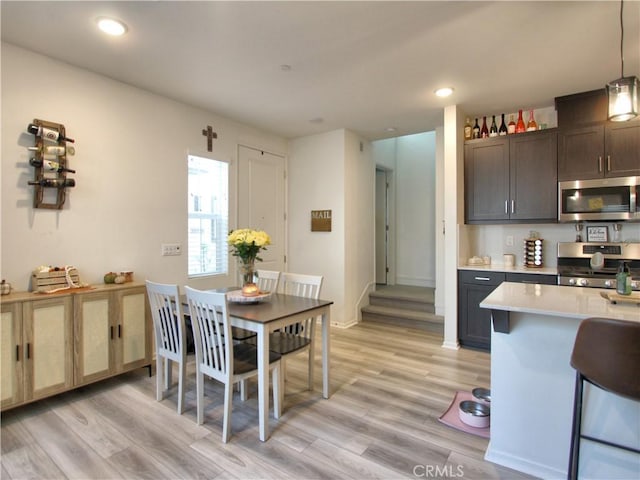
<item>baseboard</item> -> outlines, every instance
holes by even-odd
[[[355,320],[348,323],[339,323],[341,324],[336,323],[332,323],[331,326],[343,329],[349,328],[360,323],[359,321]]]
[[[442,347],[443,348],[445,348],[455,350],[459,350],[460,348],[460,346],[457,340],[455,342],[451,342],[447,341],[443,342]]]
[[[369,282],[362,291],[358,300],[356,303],[355,320],[347,324],[350,326],[354,325],[362,321],[362,308],[367,305],[369,305],[369,294],[374,291],[375,291],[376,285],[374,282]]]
[[[498,452],[491,449],[491,444],[490,442],[485,455],[485,460],[495,463],[502,466],[540,478],[549,479],[566,478],[567,472],[564,470],[560,470],[541,464],[534,462],[502,452]]]

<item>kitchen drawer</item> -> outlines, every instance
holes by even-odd
[[[552,285],[557,285],[557,276],[555,275],[542,274],[524,273],[506,273],[506,281],[510,282],[523,283],[539,284]]]
[[[504,272],[473,270],[459,270],[459,283],[480,284],[484,285],[499,286],[506,278]]]

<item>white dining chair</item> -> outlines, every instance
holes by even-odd
[[[306,351],[308,352],[308,384],[309,390],[313,390],[314,376],[314,339],[316,318],[312,317],[274,332],[270,336],[270,350],[279,353],[282,357],[282,377],[286,380],[286,373],[285,362],[287,357]],[[309,298],[318,299],[321,292],[323,276],[309,275],[283,272],[280,276],[280,291],[285,294]]]
[[[256,270],[257,283],[258,287],[261,292],[271,292],[275,293],[277,292],[280,276],[280,272],[271,270]]]
[[[177,363],[179,372],[178,385],[178,393],[177,412],[182,415],[184,408],[184,392],[186,377],[186,366],[187,350],[185,340],[185,321],[179,296],[178,285],[154,283],[146,279],[146,286],[153,323],[156,349],[156,401],[162,401],[164,391],[168,390],[171,384],[172,370],[172,362]]]
[[[231,433],[230,420],[232,405],[233,385],[250,377],[258,375],[257,348],[249,343],[224,341],[232,338],[227,305],[226,295],[222,293],[196,290],[187,286],[185,289],[192,322],[196,353],[197,422],[202,425],[204,418],[204,374],[224,384],[225,388],[222,439],[224,443],[228,442]],[[279,418],[281,410],[282,378],[280,371],[281,356],[274,352],[269,352],[269,368],[272,372],[274,417]]]

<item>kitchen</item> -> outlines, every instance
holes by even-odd
[[[358,278],[348,282],[342,277],[343,261],[336,252],[347,252],[345,243],[327,245],[308,233],[306,221],[309,210],[320,208],[333,208],[335,213],[344,207],[329,191],[318,192],[314,187],[319,184],[335,184],[335,172],[358,159],[360,141],[367,149],[367,138],[351,132],[316,133],[314,138],[294,141],[289,145],[286,139],[149,93],[9,44],[3,44],[3,226],[3,273],[16,286],[24,290],[31,270],[38,264],[77,262],[91,283],[99,281],[105,270],[129,267],[154,278],[187,277],[178,257],[159,258],[155,246],[165,241],[175,241],[184,238],[184,222],[170,199],[184,196],[185,185],[174,181],[175,171],[157,167],[171,164],[184,156],[184,146],[165,138],[180,138],[194,149],[204,150],[203,126],[214,122],[219,134],[215,153],[226,158],[234,158],[237,143],[246,143],[291,156],[290,174],[299,183],[288,214],[297,221],[290,224],[292,269],[319,270],[327,268],[333,277],[327,295],[338,300],[332,318],[347,325],[354,323],[360,294],[367,289],[372,276],[368,270],[348,273]],[[75,164],[87,188],[77,188],[69,194],[69,210],[44,216],[29,209],[33,198],[25,183],[29,177],[24,146],[15,142],[35,115],[65,122],[79,141]],[[454,252],[454,265],[446,264],[448,278],[442,283],[454,287],[438,289],[455,294],[456,280],[449,277],[456,271],[460,259],[467,259],[477,254],[490,256],[496,265],[504,252],[519,255],[522,241],[532,228],[519,225],[485,226],[463,226],[455,214],[447,216],[448,245],[461,244],[460,252]],[[570,225],[535,225],[549,246],[558,241],[571,241],[576,233]],[[372,257],[369,233],[354,232],[364,247],[359,255],[367,259]],[[355,218],[359,208],[351,194],[346,193],[345,218]],[[156,219],[169,214],[170,231],[159,234]],[[623,233],[627,239],[640,238],[636,226],[624,226]],[[334,215],[335,236],[344,236],[346,219],[342,225]],[[553,252],[545,251],[546,264],[553,268]],[[322,253],[311,258],[303,254],[306,247]],[[43,99],[32,94],[49,90],[57,92]],[[315,169],[320,161],[332,161],[331,168]],[[457,310],[455,299],[445,303],[448,312]],[[454,332],[447,337],[457,341],[455,314],[453,318]],[[587,90],[581,86],[558,94]],[[371,187],[363,180],[364,196]],[[456,118],[454,124],[461,124],[465,118]],[[355,256],[343,255],[356,264]],[[154,123],[153,118],[162,118],[162,123]],[[445,123],[445,136],[451,124]],[[513,246],[505,245],[513,237]]]

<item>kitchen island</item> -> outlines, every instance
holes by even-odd
[[[566,478],[568,464],[572,419],[575,371],[569,364],[577,329],[582,319],[593,317],[605,317],[640,323],[640,307],[633,304],[612,305],[599,294],[608,290],[560,286],[504,282],[480,303],[481,308],[491,309],[494,320],[491,337],[492,346],[491,359],[491,437],[485,459],[542,478]],[[584,433],[640,448],[640,403],[612,395],[585,383]],[[640,456],[583,440],[581,451],[580,475],[584,478],[635,479],[640,478]]]

